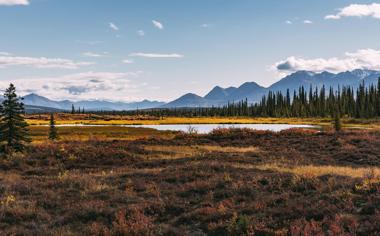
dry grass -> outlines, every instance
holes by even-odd
[[[78,141],[74,140],[32,145],[28,154],[0,159],[0,235],[254,235],[378,235],[380,231],[380,191],[379,174],[380,132],[358,131],[343,132],[338,134],[330,132],[309,132],[294,130],[279,133],[247,130],[226,130],[207,135],[180,134],[170,138],[148,138],[133,140],[124,140],[118,136],[116,127],[105,140]]]
[[[78,141],[101,140],[133,140],[147,138],[173,138],[176,132],[166,131],[159,131],[151,129],[141,128],[122,127],[112,126],[93,126],[91,127],[57,127],[60,141],[71,141],[75,140]],[[42,126],[29,126],[31,135],[34,143],[44,143],[48,141],[48,127]]]
[[[318,119],[296,118],[259,118],[225,117],[197,117],[193,118],[181,117],[167,117],[159,119],[151,117],[147,117],[145,120],[139,117],[110,117],[104,118],[99,117],[96,119],[85,119],[82,117],[77,117],[74,119],[69,118],[65,119],[57,119],[56,122],[59,125],[65,124],[69,124],[104,125],[141,125],[186,124],[314,124],[319,125],[323,124],[327,125],[331,123],[329,119]],[[27,120],[30,125],[49,125],[49,119],[40,119],[37,117],[28,117]]]
[[[316,166],[312,165],[302,166],[298,166],[292,167],[282,166],[275,164],[267,163],[269,164],[251,166],[251,168],[256,168],[262,170],[269,170],[277,172],[286,173],[290,173],[304,177],[313,177],[311,178],[318,177],[328,175],[332,175],[345,176],[355,178],[366,178],[370,176],[373,178],[380,178],[380,168],[373,167],[369,168],[357,168],[341,166]]]
[[[206,154],[214,152],[219,153],[238,154],[242,154],[252,152],[258,152],[260,148],[254,147],[241,147],[219,146],[205,145],[183,146],[172,146],[152,145],[154,146],[148,145],[150,146],[144,146],[143,149],[149,152],[153,152],[150,158],[169,159],[175,159],[189,157],[199,156],[203,156]]]

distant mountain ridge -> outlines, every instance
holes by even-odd
[[[96,100],[81,101],[75,102],[67,100],[59,101],[55,101],[39,95],[35,94],[30,94],[23,97],[23,104],[30,106],[35,106],[46,107],[63,110],[71,110],[72,104],[76,109],[83,108],[88,111],[111,110],[127,110],[144,109],[153,108],[161,106],[165,104],[164,102],[152,101],[145,100],[140,102],[133,102],[129,103],[119,102],[115,102]]]
[[[251,103],[257,102],[270,91],[279,91],[284,92],[288,89],[292,92],[302,86],[304,86],[307,90],[311,86],[321,88],[324,86],[327,88],[332,87],[337,90],[338,87],[349,86],[356,88],[363,82],[367,85],[373,84],[377,85],[377,81],[380,76],[380,71],[358,69],[358,70],[344,72],[336,74],[328,72],[317,73],[308,71],[298,71],[285,77],[267,88],[261,86],[253,82],[247,82],[237,88],[235,87],[223,88],[219,86],[214,87],[208,94],[203,97],[193,94],[188,94],[164,105],[163,108],[186,107],[199,107],[218,106],[226,104],[229,102],[239,101],[247,99]]]
[[[190,93],[184,95],[168,103],[146,100],[139,102],[133,102],[129,103],[94,100],[73,102],[68,100],[56,101],[34,94],[25,95],[23,102],[28,106],[34,110],[49,108],[60,110],[71,110],[72,103],[77,110],[80,107],[88,111],[111,110],[131,110],[140,109],[163,108],[201,107],[221,106],[230,102],[235,102],[247,99],[251,103],[257,102],[270,91],[280,91],[284,92],[288,89],[292,92],[302,86],[307,89],[311,86],[321,88],[324,86],[327,88],[332,87],[337,90],[338,87],[349,86],[356,88],[363,82],[367,85],[373,84],[377,85],[377,81],[380,76],[380,71],[368,70],[355,70],[335,74],[328,72],[316,73],[308,71],[298,71],[285,77],[267,88],[261,86],[254,82],[247,82],[238,87],[233,87],[223,88],[217,85],[203,97],[196,94]]]

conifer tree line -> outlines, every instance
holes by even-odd
[[[80,106],[76,111],[74,104],[72,104],[71,109],[71,114],[85,114],[85,109],[86,108],[82,107],[82,110]]]
[[[263,96],[260,102],[251,105],[247,100],[237,102],[233,102],[221,107],[201,108],[158,109],[140,110],[120,112],[97,112],[101,114],[138,115],[149,115],[159,117],[165,116],[194,117],[221,116],[221,117],[234,116],[257,117],[322,117],[334,117],[338,115],[341,117],[362,118],[369,118],[380,117],[380,77],[377,85],[366,86],[363,82],[357,89],[347,86],[335,90],[331,87],[329,88],[321,87],[321,88],[310,86],[308,89],[302,86],[296,91],[287,90],[286,93],[270,91],[267,95]]]

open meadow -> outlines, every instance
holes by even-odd
[[[47,141],[48,127],[30,126],[33,141],[28,154],[16,154],[0,161],[0,234],[5,235],[374,235],[380,233],[380,132],[376,130],[346,130],[341,132],[310,130],[290,130],[277,133],[244,129],[218,129],[209,134],[190,134],[149,129],[111,126],[107,127],[57,127],[61,139],[55,142]]]

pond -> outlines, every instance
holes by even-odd
[[[316,126],[308,125],[301,125],[279,124],[190,124],[192,125],[186,124],[176,124],[172,125],[111,125],[113,126],[128,127],[145,128],[149,128],[158,130],[163,131],[179,131],[188,132],[191,130],[195,131],[201,134],[205,134],[209,133],[213,130],[219,128],[245,128],[257,130],[265,130],[277,132],[293,128],[316,128]],[[56,125],[59,126],[73,127],[77,126],[84,127],[89,126],[87,127],[94,126],[112,126],[110,125],[93,125],[80,124],[76,125]]]
[[[277,124],[199,124],[185,125],[181,125],[175,124],[177,125],[133,125],[133,127],[151,128],[154,129],[164,131],[178,131],[189,132],[190,130],[194,130],[201,134],[205,134],[209,133],[213,130],[219,128],[245,128],[257,130],[265,130],[277,132],[293,128],[314,128],[314,126],[308,125],[299,125]]]

